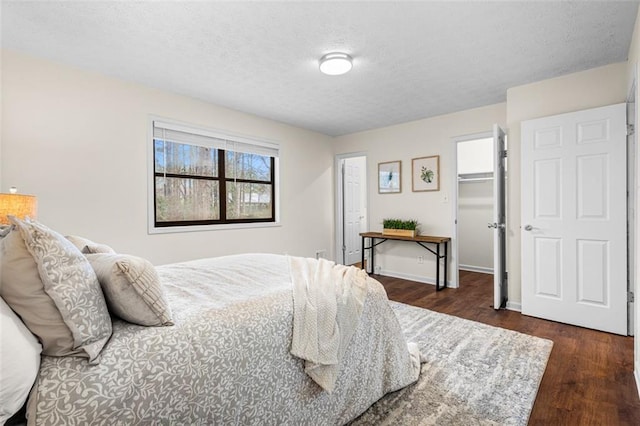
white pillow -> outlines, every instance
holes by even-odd
[[[40,364],[40,355],[42,348],[38,341],[6,303],[3,299],[0,298],[0,334],[1,338],[0,347],[0,425],[4,423],[22,408],[36,379]]]

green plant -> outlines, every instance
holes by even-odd
[[[421,178],[424,182],[428,183],[432,183],[434,176],[434,171],[430,169],[425,168],[427,167],[422,166],[421,171]]]
[[[383,228],[388,229],[416,230],[418,224],[418,220],[406,220],[390,218],[386,218],[388,219],[383,219]]]

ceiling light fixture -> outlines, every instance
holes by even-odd
[[[330,75],[340,75],[344,74],[348,72],[352,69],[352,58],[348,54],[339,52],[332,52],[325,55],[320,59],[319,64],[320,71],[325,74]]]

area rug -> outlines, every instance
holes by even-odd
[[[526,425],[553,345],[551,341],[391,301],[408,341],[418,342],[425,359],[418,382],[397,392],[386,395],[362,415],[353,421],[351,425]]]

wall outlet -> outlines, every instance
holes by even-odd
[[[417,263],[419,264],[423,264],[424,262],[424,257],[422,256],[418,256],[417,259]]]
[[[377,265],[376,265],[374,269],[374,273],[377,275],[379,275],[381,272],[381,266]]]
[[[324,249],[320,249],[315,251],[315,257],[316,259],[325,258],[326,250]]]

